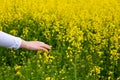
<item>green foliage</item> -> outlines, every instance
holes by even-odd
[[[103,0],[105,1],[97,0],[83,0],[58,0],[60,1],[54,0],[10,0],[8,1],[4,0],[0,0],[0,30],[4,30],[3,31],[26,40],[37,40],[42,41],[48,44],[52,45],[52,49],[47,53],[40,51],[31,51],[23,49],[16,50],[12,49],[8,49],[0,47],[0,80],[119,80],[120,78],[120,67],[119,69],[120,63],[120,13],[120,2],[117,0]]]

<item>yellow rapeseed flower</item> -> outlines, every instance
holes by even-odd
[[[15,65],[14,68],[16,71],[20,69],[22,67],[18,65]]]
[[[65,72],[64,68],[63,70],[62,68],[59,72],[60,74],[64,74]]]
[[[16,76],[22,76],[22,75],[19,69],[16,73]]]
[[[45,80],[51,80],[51,78],[50,77],[46,77]]]

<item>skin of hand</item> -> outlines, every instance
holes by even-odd
[[[49,45],[44,43],[45,42],[35,41],[28,41],[22,40],[22,42],[20,48],[24,48],[28,50],[41,50],[47,52],[49,52],[47,51],[53,47]]]

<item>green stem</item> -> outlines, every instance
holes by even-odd
[[[77,75],[76,64],[76,53],[75,56],[74,68],[75,80],[77,80]]]

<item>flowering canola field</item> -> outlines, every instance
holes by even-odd
[[[0,0],[0,30],[29,41],[30,40],[37,40],[42,41],[48,44],[52,45],[52,49],[47,53],[40,51],[31,51],[23,49],[16,50],[12,49],[7,49],[0,46],[0,80],[120,80],[120,0],[102,0],[104,1],[98,0]]]

